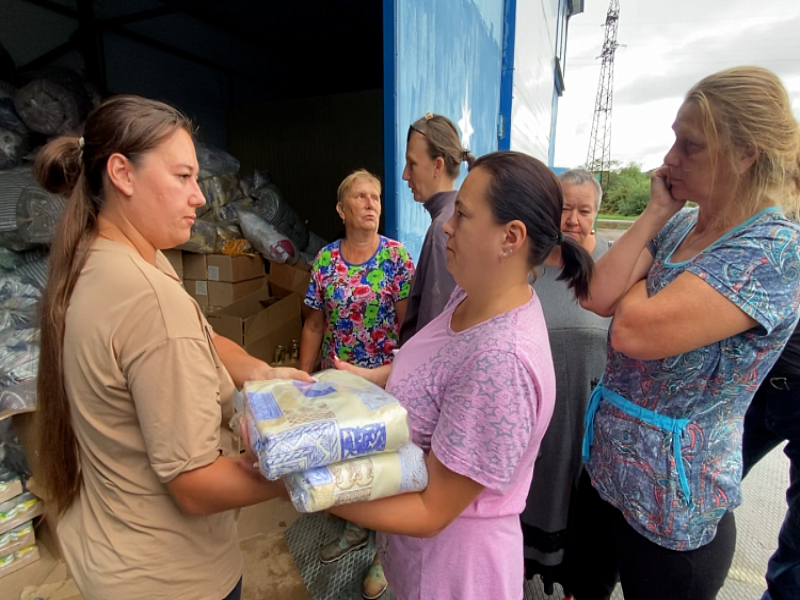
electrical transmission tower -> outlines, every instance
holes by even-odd
[[[600,175],[600,182],[605,190],[608,183],[611,155],[611,136],[614,63],[615,52],[618,47],[617,34],[620,8],[619,0],[611,0],[607,14],[605,25],[605,39],[602,52],[598,58],[602,59],[601,69],[592,124],[591,134],[587,156],[587,165],[589,170]]]

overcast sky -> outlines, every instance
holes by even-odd
[[[781,77],[789,92],[795,114],[800,120],[800,0],[620,0],[618,43],[622,46],[616,51],[612,121],[612,159],[640,164],[646,169],[658,167],[673,141],[671,126],[683,96],[692,85],[708,74],[733,66],[751,64],[769,68]],[[570,18],[564,95],[560,97],[556,138],[555,167],[572,167],[585,164],[600,70],[599,56],[604,40],[604,26],[609,0],[585,0],[585,13]]]

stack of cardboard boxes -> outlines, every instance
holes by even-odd
[[[0,473],[0,577],[10,574],[39,559],[39,553],[36,543],[33,520],[41,515],[43,511],[42,503],[35,495],[24,491],[20,477],[16,474],[9,472]]]
[[[184,286],[203,309],[212,309],[225,307],[242,298],[265,287],[265,267],[263,259],[258,255],[251,256],[247,255],[233,256],[210,254],[200,254],[184,253],[182,266]]]
[[[215,332],[236,342],[252,355],[269,363],[297,367],[297,352],[302,332],[302,299],[305,295],[310,276],[310,267],[270,263],[270,274],[265,276],[265,264],[261,256],[233,256],[210,254],[206,255],[167,250],[165,254],[181,279],[187,292],[197,301]]]

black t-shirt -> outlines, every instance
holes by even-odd
[[[768,376],[770,377],[783,376],[800,376],[800,324],[797,325],[779,358]]]

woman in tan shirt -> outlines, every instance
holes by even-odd
[[[213,332],[160,250],[188,241],[196,209],[206,203],[196,181],[198,166],[188,119],[169,105],[133,96],[118,96],[103,103],[88,116],[83,137],[61,137],[47,144],[36,160],[38,182],[50,191],[70,195],[70,203],[51,251],[50,276],[43,301],[42,342],[38,388],[41,473],[50,503],[59,518],[58,534],[69,569],[86,599],[236,600],[241,593],[241,562],[233,509],[264,501],[281,494],[281,485],[264,480],[234,452],[234,435],[228,425],[233,413],[233,388],[248,379],[289,378],[308,379],[308,375],[292,369],[274,369]]]

